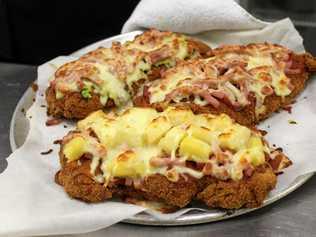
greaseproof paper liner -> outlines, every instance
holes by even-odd
[[[36,101],[27,113],[30,120],[30,131],[24,145],[8,157],[8,167],[0,176],[1,193],[0,198],[0,235],[20,236],[33,235],[66,234],[82,233],[97,230],[111,225],[145,210],[145,208],[111,200],[97,204],[89,204],[69,198],[62,188],[54,182],[54,176],[60,167],[58,156],[59,146],[52,144],[54,140],[62,138],[68,131],[74,128],[74,123],[66,121],[56,126],[47,127],[45,123],[47,119],[46,109],[40,105],[46,105],[44,94],[50,79],[57,67],[68,61],[76,60],[76,57],[59,57],[42,65],[38,69],[38,81],[39,89],[36,95]],[[305,91],[298,97],[291,114],[284,111],[275,114],[261,124],[259,128],[268,131],[267,140],[272,144],[282,147],[293,163],[278,179],[278,185],[269,195],[276,195],[286,188],[299,176],[316,170],[316,163],[313,159],[316,155],[315,143],[316,139],[316,107],[314,103],[316,99],[316,81],[311,79]],[[215,46],[221,43],[244,43],[268,41],[282,44],[297,51],[303,51],[302,40],[289,20],[285,20],[268,25],[268,29],[234,32],[219,31],[197,35],[197,37]],[[172,220],[192,209],[188,208],[171,214],[163,214],[147,209],[148,213],[158,219],[165,220]],[[90,51],[101,45],[108,45],[112,40],[105,40],[89,47]],[[204,210],[201,206],[193,209],[201,211],[216,212],[216,210]],[[39,154],[53,148],[53,152],[47,155]],[[288,120],[295,120],[298,124],[290,124]],[[124,37],[116,37],[115,40],[124,40]],[[78,51],[75,56],[80,56],[82,51]],[[127,38],[133,37],[132,32]]]

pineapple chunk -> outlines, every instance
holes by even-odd
[[[91,128],[100,140],[101,143],[107,146],[111,147],[115,146],[117,142],[116,139],[117,135],[116,137],[117,132],[116,131],[115,124],[116,120],[107,116],[105,113],[100,110],[90,114],[88,117],[80,121],[79,121],[77,125],[80,130]]]
[[[184,156],[188,156],[188,160],[192,160],[198,162],[206,162],[209,158],[210,154],[212,153],[211,148],[208,144],[196,138],[190,136],[186,136],[181,142],[179,151],[180,155]]]
[[[242,126],[238,124],[234,124],[227,130],[219,135],[220,146],[224,148],[226,148],[234,150],[238,150],[245,147],[250,137],[251,133],[251,131],[246,127]]]
[[[183,138],[185,136],[186,132],[181,126],[176,126],[169,130],[166,134],[160,141],[158,144],[158,146],[168,153],[171,153],[177,150],[179,144]]]
[[[265,155],[263,149],[261,149],[257,147],[252,147],[254,148],[249,148],[238,151],[234,156],[235,164],[235,166],[240,166],[242,162],[242,160],[245,160],[254,166],[257,166],[263,164],[265,161]]]
[[[231,127],[233,123],[232,122],[231,118],[225,114],[222,114],[214,118],[210,118],[209,121],[209,128],[213,131],[223,131],[229,127]]]
[[[119,138],[117,132],[118,131],[114,124],[108,124],[101,126],[95,124],[91,127],[99,139],[102,144],[109,148],[114,147],[119,143]]]
[[[120,119],[122,123],[133,125],[133,126],[144,129],[144,126],[148,124],[150,122],[156,117],[158,113],[153,109],[137,108],[131,108],[127,110],[121,115]]]
[[[146,167],[144,160],[140,159],[138,159],[137,154],[133,151],[129,150],[122,153],[111,162],[109,169],[111,169],[111,172],[114,177],[134,177],[132,178],[140,177],[145,173]]]
[[[186,110],[178,108],[173,107],[169,107],[165,112],[173,126],[175,126],[183,124],[191,124],[194,120],[195,119],[194,115],[191,110]]]
[[[243,176],[243,168],[241,167],[242,166],[235,163],[232,167],[231,169],[231,173],[230,173],[232,180],[238,181],[236,180],[241,180]]]
[[[213,141],[215,137],[214,138],[214,133],[211,132],[208,128],[196,126],[191,124],[188,130],[188,134],[207,143],[210,144],[212,144]]]
[[[263,149],[257,148],[259,147],[256,147],[248,149],[248,154],[247,159],[252,165],[257,166],[264,163],[265,161],[265,155]]]
[[[263,149],[263,144],[261,138],[258,136],[253,135],[253,136],[250,137],[247,143],[247,147],[250,148],[259,147],[257,148]]]
[[[201,114],[199,115],[195,115],[195,116],[194,120],[192,124],[194,124],[198,126],[208,127],[209,125],[208,119],[209,120],[213,117],[214,117],[213,115],[209,114],[205,115],[207,114]]]
[[[134,147],[137,146],[143,146],[144,144],[143,137],[144,131],[145,129],[152,120],[156,117],[157,113],[155,110],[151,109],[136,108],[132,108],[124,112],[124,113],[120,119],[118,124],[119,128],[118,134],[119,144],[126,143],[130,146]]]
[[[63,148],[63,152],[69,162],[71,161],[78,160],[86,151],[86,142],[84,138],[80,137],[75,137],[66,144],[65,144]]]
[[[107,118],[106,114],[101,110],[99,110],[92,113],[84,119],[79,121],[77,124],[78,129],[81,130],[87,129],[91,127],[96,124],[102,125],[100,124],[107,124],[105,123],[109,122],[109,118]]]
[[[247,159],[252,165],[257,166],[265,162],[264,146],[262,141],[261,137],[257,135],[252,135],[248,141],[247,145],[248,151],[248,155]]]
[[[171,128],[171,124],[165,116],[160,116],[152,121],[145,130],[144,137],[145,141],[149,144],[156,144],[163,135]]]

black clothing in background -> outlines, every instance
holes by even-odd
[[[5,61],[32,64],[40,64],[59,55],[66,55],[76,50],[89,44],[102,39],[119,33],[124,23],[128,18],[139,1],[137,0],[89,0],[82,1],[68,0],[54,0],[50,1],[40,0],[0,0],[0,61]]]

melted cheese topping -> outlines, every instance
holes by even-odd
[[[173,33],[169,32],[163,32],[156,30],[150,30],[152,31],[147,31],[143,34],[137,37],[136,37],[134,41],[129,41],[125,44],[127,48],[132,49],[136,49],[145,52],[150,52],[162,49],[162,48],[167,47],[170,55],[173,55],[172,60],[181,59],[179,60],[186,58],[188,55],[187,38],[183,35]]]
[[[142,79],[147,80],[147,74],[151,69],[151,67],[163,64],[167,66],[174,66],[177,60],[182,60],[192,56],[188,51],[187,39],[185,36],[169,32],[162,32],[155,30],[150,30],[136,37],[133,41],[129,41],[123,44],[117,43],[113,43],[112,48],[100,48],[85,55],[79,59],[61,66],[55,73],[55,77],[51,83],[54,87],[56,92],[56,98],[60,100],[66,92],[71,91],[81,92],[84,89],[88,95],[92,93],[100,95],[101,102],[104,106],[110,97],[117,106],[127,103],[130,99],[130,94],[133,94],[133,84]]]
[[[96,63],[95,66],[98,69],[99,73],[99,78],[102,82],[101,81],[101,86],[95,88],[94,92],[100,94],[101,103],[104,105],[107,101],[108,97],[109,98],[113,99],[116,105],[121,105],[126,103],[130,98],[129,93],[127,93],[127,92],[124,87],[125,87],[124,83],[117,78],[112,74],[110,72],[109,66]]]
[[[223,114],[216,116],[208,114],[194,115],[191,111],[170,107],[161,113],[149,108],[131,108],[118,115],[109,114],[99,111],[93,113],[85,119],[78,122],[77,126],[79,132],[72,133],[64,138],[62,152],[69,162],[79,160],[83,154],[89,153],[92,160],[91,165],[91,173],[95,174],[96,167],[100,167],[102,174],[95,175],[95,180],[106,184],[116,177],[124,178],[141,179],[153,174],[160,174],[165,176],[170,180],[176,182],[181,175],[189,175],[196,178],[200,178],[207,174],[224,180],[229,179],[238,180],[242,179],[244,170],[265,163],[265,154],[270,155],[270,151],[259,133],[233,122],[228,116]],[[203,170],[197,170],[185,164],[189,161],[204,165]],[[96,137],[90,135],[92,130]]]
[[[227,48],[214,49],[215,56],[210,58],[184,62],[171,69],[166,72],[161,80],[157,80],[148,84],[149,88],[149,101],[151,104],[163,102],[174,103],[190,101],[198,105],[203,106],[210,104],[217,108],[219,101],[225,98],[228,99],[232,106],[238,108],[249,104],[248,97],[249,93],[253,92],[256,98],[256,111],[257,115],[265,111],[264,101],[265,97],[274,93],[283,98],[291,94],[293,88],[290,80],[285,73],[286,65],[289,55],[289,51],[282,47],[266,44],[258,44],[246,46],[227,46]]]

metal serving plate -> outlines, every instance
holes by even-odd
[[[314,173],[308,173],[310,174],[303,175],[299,177],[287,188],[274,195],[270,195],[264,202],[262,206],[258,208],[245,209],[241,209],[233,211],[227,211],[215,209],[211,212],[191,211],[182,215],[174,220],[158,220],[146,213],[140,213],[131,218],[125,220],[122,222],[128,223],[144,225],[167,226],[189,225],[212,222],[226,219],[241,215],[261,208],[274,202],[286,196],[298,188],[314,175]],[[30,88],[28,88],[18,103],[12,117],[10,127],[10,143],[12,151],[13,151],[20,147],[25,142],[29,129],[29,123],[24,113],[29,109],[33,102],[33,98],[35,97],[35,92]],[[114,41],[125,41],[130,39],[141,32],[138,31],[113,37],[93,44],[73,53],[72,56],[79,56],[100,46],[109,46]]]

